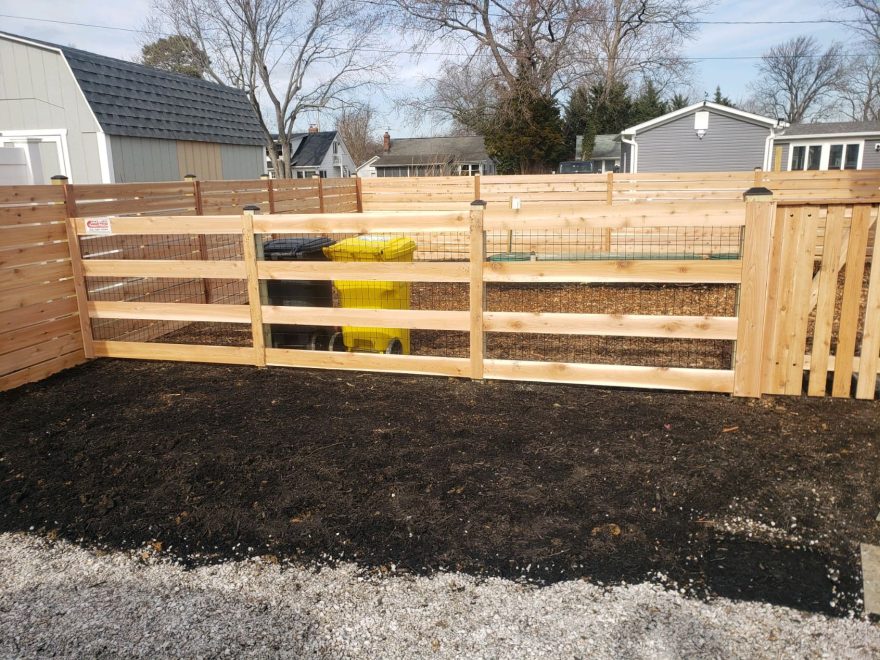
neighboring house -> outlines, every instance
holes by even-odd
[[[770,164],[770,146],[776,133],[788,124],[779,120],[705,101],[664,115],[625,130],[621,132],[621,172],[688,172],[745,171],[757,168],[768,169]]]
[[[53,175],[66,175],[72,183],[101,183],[180,180],[188,173],[203,179],[255,179],[265,171],[265,144],[259,121],[245,94],[240,90],[96,54],[0,32],[0,147],[8,156],[15,149],[26,160],[30,182],[47,184]]]
[[[324,178],[345,178],[355,175],[356,165],[350,155],[346,146],[337,131],[318,131],[317,127],[312,126],[307,133],[296,133],[291,136],[291,156],[292,178],[311,178],[317,176]],[[270,175],[274,176],[274,169],[269,159],[267,166]],[[281,155],[281,146],[276,141],[276,154]]]
[[[357,168],[359,176],[368,176],[374,167],[376,177],[399,177],[494,174],[496,165],[486,152],[484,138],[477,136],[419,138],[399,138],[393,140],[387,131],[383,137],[383,153]]]
[[[832,123],[795,124],[779,132],[773,141],[772,168],[776,171],[863,169],[873,169],[880,168],[880,122],[836,122]]]
[[[614,172],[615,168],[619,168],[620,161],[621,147],[620,136],[617,134],[601,134],[594,137],[594,144],[590,158],[585,160],[589,160],[593,165],[593,171],[597,173]],[[576,136],[576,153],[579,157],[583,152],[583,134]]]

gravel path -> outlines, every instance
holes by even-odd
[[[20,534],[0,534],[0,657],[230,656],[346,658],[425,658],[745,657],[880,657],[880,626],[863,621],[824,618],[764,604],[690,600],[656,586],[644,584],[605,590],[585,582],[570,582],[540,589],[497,579],[480,582],[454,573],[429,579],[404,576],[362,577],[351,565],[317,571],[256,561],[230,563],[188,571],[158,560],[150,554],[97,553]]]

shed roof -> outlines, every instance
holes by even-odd
[[[0,32],[0,36],[60,52],[68,63],[101,128],[109,135],[197,141],[226,144],[264,144],[265,140],[257,117],[245,93],[241,90],[77,49]]]
[[[485,148],[484,138],[480,136],[459,136],[455,137],[403,138],[392,139],[390,151],[383,153],[373,165],[377,167],[407,165],[414,164],[425,165],[455,163],[477,163],[490,160]]]
[[[852,121],[846,122],[834,122],[803,124],[795,124],[788,127],[780,133],[780,137],[791,137],[795,136],[802,137],[817,136],[873,133],[880,134],[880,121],[864,121],[860,122]]]
[[[616,134],[601,134],[595,136],[594,146],[592,152],[591,159],[620,159],[620,137]]]

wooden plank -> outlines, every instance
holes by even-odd
[[[48,185],[14,185],[12,186],[0,186],[0,204],[43,204],[51,202],[58,203],[64,203],[64,194],[62,188],[58,186]]]
[[[520,380],[605,386],[731,393],[733,389],[734,374],[733,370],[723,370],[615,365],[503,360],[489,359],[485,361],[484,378],[507,380]]]
[[[233,217],[225,216],[178,216],[113,217],[111,223],[113,235],[150,235],[165,234],[170,235],[193,234],[241,234],[240,216]],[[76,230],[78,235],[86,235],[85,219],[76,217]]]
[[[136,277],[181,278],[195,279],[204,278],[236,279],[246,277],[245,264],[241,261],[206,261],[186,260],[182,261],[166,260],[126,260],[95,259],[82,261],[84,275],[91,277]]]
[[[254,360],[253,348],[249,347],[211,346],[202,345],[146,342],[106,341],[95,340],[94,347],[96,356],[101,357],[193,362],[227,364],[252,365]]]
[[[85,203],[81,201],[77,202],[77,217],[86,217],[144,214],[148,213],[156,215],[160,212],[170,215],[172,211],[189,210],[195,210],[195,200],[191,197],[179,197],[177,198],[160,198],[148,200],[144,199],[121,200]]]
[[[9,226],[0,228],[0,250],[17,247],[66,240],[66,230],[64,222],[56,222],[37,225]]]
[[[880,367],[880,251],[877,238],[877,233],[875,233],[865,313],[856,395],[856,399],[873,399],[876,387],[878,371]]]
[[[621,261],[583,260],[585,261],[489,262],[484,265],[484,277],[486,282],[573,282],[584,283],[617,282],[695,283],[740,283],[743,262],[739,260],[625,260]]]
[[[20,206],[4,207],[0,206],[0,227],[5,228],[21,225],[25,225],[55,221],[65,221],[67,216],[64,205],[59,204],[48,206]]]
[[[852,362],[855,352],[864,275],[869,234],[870,214],[870,207],[863,205],[854,207],[847,253],[844,290],[842,295],[838,337],[835,356],[837,365],[835,369],[832,390],[832,397],[849,397],[851,392]]]
[[[75,232],[75,224],[72,218],[67,221],[68,246],[70,255],[74,289],[76,296],[79,311],[78,315],[81,331],[81,337],[84,354],[87,359],[94,358],[92,327],[85,311],[88,300],[82,263],[79,239]]]
[[[259,278],[265,280],[338,280],[444,282],[469,282],[469,265],[465,262],[292,262],[259,261],[258,266]]]
[[[6,391],[25,384],[42,380],[62,370],[76,366],[84,362],[85,357],[81,349],[70,353],[39,363],[0,377],[0,391]]]
[[[263,305],[262,310],[263,323],[272,323],[302,325],[323,325],[334,326],[349,325],[365,327],[383,327],[461,331],[469,331],[469,311],[407,310],[281,306]]]
[[[76,184],[70,186],[75,200],[86,202],[90,200],[123,199],[132,199],[137,198],[148,199],[158,197],[180,197],[192,194],[192,184],[188,182],[173,181],[171,182],[136,183],[90,184]]]
[[[256,239],[254,232],[254,211],[245,211],[241,218],[243,229],[242,237],[244,261],[247,279],[247,288],[252,335],[254,360],[254,364],[259,367],[266,367],[266,330],[263,325],[262,312],[263,292],[258,272]]]
[[[19,328],[10,332],[0,333],[0,354],[2,354],[37,345],[61,336],[79,332],[80,328],[78,317],[73,315],[60,318],[48,320],[44,322]]]
[[[742,226],[745,221],[744,206],[743,202],[729,202],[695,203],[638,202],[610,207],[606,205],[591,207],[577,206],[540,206],[516,210],[491,205],[487,210],[485,224],[487,230],[581,229],[698,226],[705,227],[728,226]]]
[[[82,339],[79,333],[74,332],[53,338],[35,345],[29,346],[0,355],[0,374],[8,374],[27,367],[74,352],[80,351],[82,347]]]
[[[761,393],[773,393],[775,388],[772,377],[777,360],[778,335],[780,324],[780,298],[784,284],[782,279],[784,238],[788,225],[786,221],[786,210],[777,205],[775,217],[772,223],[769,253],[769,261],[768,284],[765,307],[764,330],[764,337],[761,349],[762,356],[761,377]]]
[[[471,379],[483,379],[483,367],[486,349],[486,340],[484,328],[484,316],[486,304],[486,292],[484,280],[484,265],[486,261],[485,233],[483,228],[484,214],[486,206],[485,202],[475,202],[471,205],[470,218],[470,263],[469,306],[470,310],[469,333],[469,339],[471,370]]]
[[[76,313],[78,309],[76,298],[64,298],[48,302],[41,302],[23,307],[18,307],[0,312],[0,333],[7,333],[15,330],[27,328],[41,323],[45,323],[61,317],[67,317]]]
[[[772,335],[767,343],[767,355],[772,356],[765,372],[766,378],[764,392],[774,394],[783,394],[787,378],[790,341],[789,333],[793,325],[793,301],[798,242],[800,227],[798,220],[801,216],[802,207],[781,209],[782,217],[776,220],[781,223],[781,229],[774,239],[780,242],[774,252],[778,250],[779,266],[774,308],[768,308],[775,317],[772,326]]]
[[[657,337],[730,340],[737,339],[737,317],[685,316],[661,316],[614,314],[554,313],[544,312],[507,312],[485,311],[484,316],[484,327],[486,332],[563,334],[576,335],[635,337]]]
[[[833,326],[838,279],[841,263],[844,228],[844,210],[842,206],[829,207],[825,234],[823,238],[823,253],[818,278],[818,289],[815,320],[811,353],[811,363],[808,390],[808,396],[824,396],[826,392],[827,377]]]
[[[72,277],[72,268],[69,260],[61,262],[52,262],[45,264],[37,264],[0,270],[0,290],[9,290],[21,287],[38,285],[45,282],[49,282]]]
[[[70,258],[67,242],[62,243],[51,243],[43,245],[12,248],[0,251],[0,269],[6,269],[26,266],[30,264],[36,264],[44,262],[56,262]]]
[[[470,375],[470,360],[466,358],[453,358],[426,356],[394,355],[348,352],[314,351],[289,349],[266,348],[267,365],[271,366],[281,366],[326,369],[376,371],[386,373],[405,373],[454,377],[466,377]]]
[[[88,317],[99,319],[134,319],[236,323],[246,324],[251,322],[249,307],[242,305],[184,303],[161,303],[118,301],[93,301],[87,303]]]
[[[770,277],[770,255],[776,207],[771,196],[751,195],[746,198],[746,223],[743,240],[743,256],[742,285],[739,292],[739,319],[736,332],[736,356],[734,362],[734,379],[733,396],[761,397],[761,369],[764,362],[764,332],[767,308],[767,293]]]
[[[806,351],[806,335],[810,313],[808,305],[814,265],[818,217],[814,208],[802,207],[798,214],[799,233],[794,274],[794,282],[791,307],[787,316],[786,335],[788,349],[784,393],[791,395],[801,395],[803,388],[803,362]]]
[[[30,285],[14,288],[0,287],[0,312],[10,311],[35,305],[43,304],[48,301],[67,299],[75,295],[74,285],[71,279],[67,279],[38,285]]]
[[[374,212],[356,213],[308,214],[261,216],[254,217],[254,229],[256,233],[349,233],[386,232],[439,231],[466,231],[468,226],[468,214],[464,212],[448,211],[444,212],[433,211],[429,212],[391,214]]]

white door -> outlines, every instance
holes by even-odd
[[[33,177],[29,160],[27,148],[19,147],[8,147],[0,146],[0,185],[25,185],[33,183]]]

